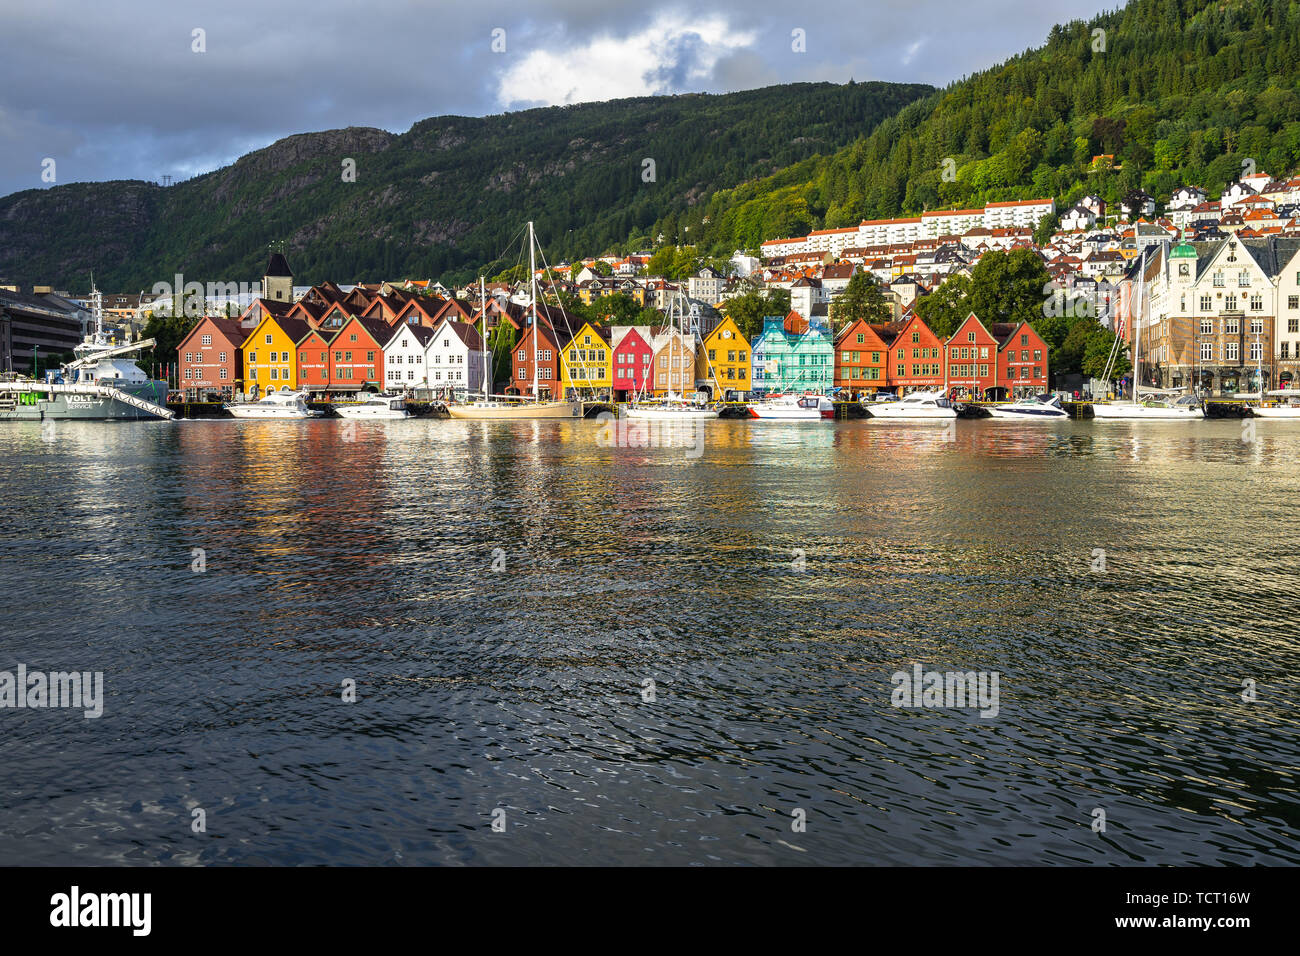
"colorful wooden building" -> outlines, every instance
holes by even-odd
[[[243,344],[253,329],[232,318],[206,317],[201,319],[177,347],[181,387],[187,401],[233,400],[235,394],[243,391]]]
[[[297,390],[297,343],[305,339],[311,328],[306,321],[286,316],[277,316],[267,313],[245,340],[243,352],[245,394],[251,400],[276,391]]]
[[[836,337],[836,356],[834,378],[835,387],[853,393],[871,393],[885,388],[887,379],[886,368],[889,357],[889,344],[893,342],[900,330],[885,324],[871,324],[859,318],[845,326]]]
[[[749,344],[732,318],[726,317],[704,337],[697,357],[696,378],[698,386],[705,389],[716,399],[731,396],[740,399],[751,390],[750,374],[752,369]]]
[[[561,394],[566,398],[592,397],[608,392],[612,387],[613,372],[612,349],[608,340],[608,330],[584,322],[571,340],[567,343],[561,353],[560,374]]]
[[[388,323],[379,319],[354,317],[346,321],[330,341],[330,392],[357,392],[363,390],[380,391],[384,386],[384,348],[393,333]]]
[[[621,326],[611,328],[610,332],[613,351],[613,370],[612,377],[613,397],[614,401],[628,401],[653,393],[654,368],[653,363],[653,349],[650,341],[653,337],[650,327]]]

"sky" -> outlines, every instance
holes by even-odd
[[[180,180],[217,168],[289,134],[366,125],[400,133],[427,116],[492,114],[534,107],[640,95],[731,91],[798,81],[896,80],[941,86],[1042,43],[1054,23],[1091,17],[1117,0],[864,0],[823,6],[779,0],[693,0],[647,3],[577,0],[463,0],[453,3],[424,0],[227,0],[217,3],[176,0],[0,0],[0,194],[73,182],[117,179]]]

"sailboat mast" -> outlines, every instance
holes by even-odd
[[[484,401],[488,401],[489,395],[487,380],[488,373],[486,341],[486,299],[484,278],[481,274],[480,279],[481,319],[482,328],[481,337],[481,373],[483,385]]]
[[[1140,371],[1141,365],[1140,340],[1143,315],[1145,260],[1145,247],[1143,247],[1140,256],[1137,311],[1134,328],[1134,372],[1133,395],[1132,401],[1134,405],[1138,405],[1138,389],[1141,379]]]
[[[535,258],[535,242],[534,223],[529,221],[530,286],[533,314],[533,363],[534,367],[533,386],[535,401],[540,401],[539,380],[539,358],[538,339],[540,334],[537,301]]]

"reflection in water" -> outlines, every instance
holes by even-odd
[[[6,491],[0,521],[8,665],[105,671],[105,716],[94,722],[52,711],[0,711],[9,740],[0,857],[4,862],[390,862],[1207,863],[1300,862],[1295,705],[1300,654],[1292,622],[1300,565],[1291,531],[1300,430],[1261,424],[1250,442],[1238,423],[845,423],[709,422],[702,458],[682,448],[602,448],[597,423],[409,421],[207,422],[61,425],[53,436],[19,423],[0,430]],[[1001,673],[1000,716],[990,721],[963,710],[890,708],[890,673],[911,667]],[[511,838],[495,839],[488,825],[493,808],[506,807]],[[193,806],[206,808],[211,840],[189,834]],[[789,829],[793,807],[809,812],[805,834]],[[1106,809],[1108,832],[1092,833],[1093,809]],[[340,701],[343,681],[357,681],[357,703]],[[192,549],[206,552],[207,572],[191,572]],[[1254,680],[1258,699],[1242,701],[1243,679]]]

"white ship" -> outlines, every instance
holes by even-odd
[[[47,371],[45,381],[22,379],[0,383],[0,420],[150,420],[175,418],[175,413],[166,407],[167,382],[152,379],[138,367],[132,356],[155,343],[153,339],[114,344],[103,328],[102,294],[96,289],[92,291],[93,311],[93,328],[74,349],[75,359],[57,371]]]
[[[338,404],[332,406],[335,413],[342,417],[352,419],[386,420],[405,419],[411,416],[403,399],[398,397],[379,395],[358,403]]]
[[[809,394],[804,396],[792,395],[774,396],[766,401],[751,403],[749,407],[749,416],[754,419],[765,420],[798,421],[828,421],[834,418],[834,406],[830,399],[821,395]]]
[[[993,419],[1029,421],[1037,422],[1069,419],[1069,414],[1063,407],[1059,396],[1046,394],[1019,399],[1011,404],[986,406]]]
[[[247,403],[227,403],[223,405],[232,417],[241,419],[297,420],[322,417],[324,412],[308,408],[305,392],[286,391],[270,393],[257,402]]]
[[[865,406],[870,418],[920,420],[936,420],[955,419],[958,414],[942,392],[913,392],[899,400],[875,402]]]

